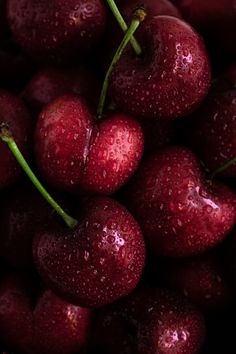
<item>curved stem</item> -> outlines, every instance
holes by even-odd
[[[236,164],[236,157],[233,158],[228,161],[223,165],[221,166],[217,169],[210,175],[210,179],[212,179],[218,174],[224,171],[233,165]]]
[[[1,128],[0,131],[0,136],[1,140],[7,144],[10,150],[20,165],[34,185],[46,200],[55,210],[62,218],[65,222],[70,228],[74,228],[77,224],[77,220],[76,220],[67,214],[57,203],[50,195],[42,185],[38,179],[32,171],[28,164],[24,158],[12,136],[10,134],[7,128]]]
[[[107,2],[111,10],[117,21],[124,33],[128,30],[128,27],[121,14],[114,0],[107,0]],[[136,39],[132,35],[130,39],[130,42],[134,50],[137,55],[141,55],[142,51],[140,46]]]
[[[114,67],[119,60],[124,50],[129,42],[131,37],[135,32],[140,24],[142,20],[142,18],[137,16],[135,16],[131,23],[131,24],[123,39],[116,52],[108,69],[104,80],[99,100],[97,111],[97,119],[101,119],[103,112],[103,110],[107,93],[109,84],[109,81]]]

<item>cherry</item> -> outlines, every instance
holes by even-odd
[[[29,81],[22,93],[24,99],[34,111],[39,112],[48,104],[52,102],[55,99],[64,94],[73,93],[83,96],[89,100],[93,105],[97,104],[99,95],[99,84],[94,75],[84,66],[80,66],[79,68],[68,70],[61,70],[51,67],[42,69]]]
[[[106,16],[106,10],[103,1],[99,0],[69,0],[65,1],[57,0],[52,0],[49,2],[45,0],[39,0],[36,2],[33,0],[8,0],[8,21],[13,35],[18,43],[30,54],[38,60],[42,59],[52,61],[65,60],[69,61],[82,55],[96,44],[100,38],[105,28]]]
[[[27,185],[21,185],[5,193],[5,195],[1,198],[0,215],[0,232],[1,236],[0,241],[0,256],[9,264],[15,267],[32,267],[32,242],[35,230],[43,223],[50,218],[53,213],[53,210],[40,195],[37,191],[27,184]]]
[[[187,138],[189,138],[193,147],[198,153],[208,168],[213,171],[219,168],[236,156],[236,143],[235,139],[236,121],[236,90],[228,90],[228,91],[212,93],[207,99],[201,109],[195,113],[195,122],[191,124],[190,129],[187,130]],[[236,177],[236,165],[234,164],[220,173],[222,176],[231,177]]]
[[[18,351],[27,354],[74,354],[83,353],[88,339],[91,317],[91,311],[87,309],[72,305],[59,298],[49,290],[44,290],[39,294],[32,294],[32,288],[35,287],[29,279],[17,275],[9,275],[2,280],[0,284],[0,337],[7,346]]]
[[[209,47],[213,47],[214,51],[223,59],[232,59],[232,56],[236,56],[236,47],[232,39],[232,33],[235,33],[236,29],[236,19],[235,4],[233,0],[208,0],[207,2],[202,0],[193,0],[189,1],[181,0],[174,0],[173,2],[181,11],[185,19],[201,32],[207,40]]]
[[[116,114],[109,117],[105,120],[96,124],[92,115],[84,101],[80,98],[68,95],[60,97],[54,101],[44,109],[39,118],[37,125],[35,139],[36,156],[39,168],[47,180],[55,187],[68,191],[79,192],[102,193],[109,194],[120,188],[130,177],[137,167],[141,158],[143,150],[143,138],[141,129],[138,123],[132,118],[123,114]]]
[[[0,126],[3,124],[9,126],[14,137],[17,143],[21,149],[24,154],[27,154],[32,124],[31,119],[26,108],[22,102],[19,98],[11,94],[6,91],[0,90]],[[0,140],[0,189],[4,188],[10,185],[15,182],[18,178],[20,174],[21,170],[18,165],[8,148]]]
[[[165,279],[168,286],[176,290],[178,290],[190,299],[197,305],[206,311],[214,312],[221,311],[231,304],[232,298],[232,291],[226,279],[222,265],[223,258],[220,254],[214,253],[206,254],[199,257],[175,261],[167,264],[164,272],[165,274]]]
[[[203,317],[188,301],[176,294],[166,290],[160,289],[142,289],[121,301],[98,311],[97,317],[91,343],[96,352],[100,350],[103,354],[118,354],[122,353],[131,354],[195,354],[199,353],[204,340],[205,328]]]
[[[96,307],[110,303],[131,292],[136,286],[140,278],[144,264],[145,250],[142,235],[139,226],[128,211],[115,201],[103,197],[87,200],[78,220],[78,226],[71,230],[66,229],[57,223],[51,223],[37,230],[33,248],[34,258],[39,272],[45,281],[55,292],[60,294],[66,299],[81,306]]]
[[[126,112],[141,117],[150,118],[150,117],[170,119],[180,117],[186,115],[195,109],[202,101],[205,97],[209,88],[211,75],[210,72],[210,66],[204,43],[197,33],[188,25],[180,19],[168,16],[157,16],[145,21],[137,32],[137,36],[140,40],[143,53],[141,57],[137,57],[133,52],[132,48],[127,48],[122,57],[115,67],[111,76],[110,91],[111,96],[120,108]]]
[[[126,196],[127,204],[137,218],[144,234],[153,249],[158,255],[178,257],[196,255],[220,243],[228,234],[234,225],[235,221],[235,215],[236,197],[230,189],[222,184],[205,180],[202,174],[199,163],[194,154],[189,150],[185,148],[176,146],[172,146],[153,154],[145,159],[142,164],[137,173],[126,188]]]

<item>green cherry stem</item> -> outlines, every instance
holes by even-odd
[[[144,19],[146,15],[144,11],[141,9],[139,9],[135,11],[133,19],[129,28],[124,37],[117,50],[107,71],[103,84],[99,100],[97,111],[97,119],[101,119],[102,118],[104,106],[108,89],[110,78],[114,67],[119,60],[124,50],[129,42],[131,37],[135,32],[139,26],[140,24]]]
[[[8,128],[4,127],[0,127],[0,139],[7,144],[10,150],[18,162],[29,178],[34,185],[45,199],[55,210],[62,218],[64,220],[68,227],[73,228],[77,225],[78,221],[73,218],[66,213],[49,194],[32,171],[22,154],[19,149],[14,139],[8,129]]]
[[[114,0],[107,0],[107,2],[111,10],[117,21],[124,33],[128,30],[128,27],[121,14]],[[131,34],[130,41],[130,42],[134,50],[137,55],[141,55],[142,51],[140,46],[136,39]]]
[[[228,161],[223,165],[221,166],[217,169],[210,175],[210,179],[212,179],[218,174],[224,171],[233,165],[236,164],[236,157],[233,158]]]

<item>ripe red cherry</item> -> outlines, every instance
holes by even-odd
[[[53,210],[37,191],[27,184],[28,185],[18,185],[10,191],[8,191],[1,197],[0,214],[0,257],[10,265],[17,268],[26,267],[32,268],[33,263],[32,250],[32,242],[35,231],[38,227],[52,216]]]
[[[230,189],[222,184],[215,182],[208,182],[204,177],[201,171],[199,163],[194,154],[189,150],[182,147],[172,146],[153,154],[144,160],[138,171],[127,187],[126,194],[126,198],[127,204],[136,217],[140,224],[145,237],[149,242],[156,254],[164,256],[173,256],[175,257],[197,255],[218,244],[229,234],[235,223],[236,197]]]
[[[37,125],[35,139],[36,154],[38,165],[42,173],[49,182],[55,187],[69,191],[78,192],[85,192],[109,194],[120,188],[130,177],[137,167],[141,158],[143,150],[143,137],[140,125],[132,118],[123,114],[115,114],[100,122],[95,123],[94,118],[83,100],[75,96],[61,96],[44,109],[39,118]]]
[[[7,27],[6,14],[6,0],[0,0],[0,38],[1,38],[5,35]]]
[[[31,282],[27,277],[23,278],[18,274],[5,277],[0,283],[0,337],[4,344],[10,348],[18,352],[28,354],[66,354],[83,353],[87,344],[89,334],[91,318],[91,311],[68,303],[54,295],[50,290],[43,290],[39,295],[35,290],[35,284]]]
[[[202,0],[193,0],[189,1],[183,0],[173,0],[173,3],[179,8],[185,19],[201,32],[206,39],[210,48],[211,46],[215,53],[224,60],[231,60],[236,54],[236,46],[232,38],[232,33],[235,33],[236,29],[236,19],[235,2],[232,0],[210,0],[206,1]]]
[[[143,23],[137,33],[137,38],[139,38],[144,54],[140,57],[135,56],[133,49],[129,48],[124,52],[122,57],[115,67],[111,78],[110,91],[111,96],[120,108],[126,112],[140,117],[151,118],[159,118],[172,119],[186,115],[195,109],[204,99],[209,89],[211,76],[210,71],[210,66],[204,43],[197,33],[187,24],[180,19],[168,16],[156,16]]]
[[[189,304],[187,300],[172,292],[160,289],[146,289],[135,293],[121,301],[98,311],[97,318],[95,322],[94,333],[92,337],[91,346],[95,349],[94,354],[98,351],[105,354],[118,354],[122,353],[133,354],[195,354],[199,353],[204,341],[205,331],[204,319],[195,307]]]
[[[29,144],[32,125],[32,122],[28,112],[22,101],[17,97],[5,91],[0,90],[0,125],[4,124],[8,126],[16,142],[24,155],[27,155],[28,153]],[[0,189],[4,188],[10,185],[16,181],[20,175],[21,169],[12,154],[4,143],[0,141]]]
[[[78,226],[74,229],[68,230],[56,223],[48,225],[37,231],[33,248],[35,261],[39,272],[46,283],[56,292],[60,294],[66,299],[81,306],[90,307],[98,307],[110,303],[131,292],[136,286],[139,280],[144,266],[145,250],[143,238],[138,224],[127,210],[118,203],[108,198],[99,197],[88,200],[78,221]]]
[[[57,61],[61,59],[71,60],[79,56],[83,56],[85,52],[89,50],[98,42],[105,28],[106,16],[106,9],[103,1],[99,0],[66,0],[68,1],[54,0],[49,1],[43,0],[8,0],[8,21],[15,40],[31,55],[38,60],[42,59],[47,60]]]

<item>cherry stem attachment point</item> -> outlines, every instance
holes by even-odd
[[[68,227],[73,228],[77,225],[78,221],[73,218],[66,213],[50,195],[42,185],[29,166],[19,149],[17,145],[8,128],[4,125],[0,126],[0,139],[7,144],[10,150],[18,162],[29,178],[34,185],[47,202],[51,205],[58,215],[60,215],[67,225]]]
[[[117,21],[124,33],[128,30],[128,27],[121,14],[114,0],[107,0],[107,2],[111,10]],[[131,34],[130,42],[135,52],[138,56],[141,55],[142,51],[142,50],[139,44],[135,38]]]
[[[145,19],[146,13],[141,9],[137,9],[134,14],[134,16],[130,26],[124,37],[117,50],[107,71],[103,84],[99,100],[97,111],[97,119],[101,119],[102,118],[104,106],[108,89],[110,78],[114,67],[120,59],[124,50],[128,44],[132,35],[133,35],[139,26],[141,22]]]
[[[210,178],[211,180],[214,179],[215,176],[220,173],[224,171],[233,165],[236,164],[236,157],[235,157],[231,159],[217,169],[210,175]]]

